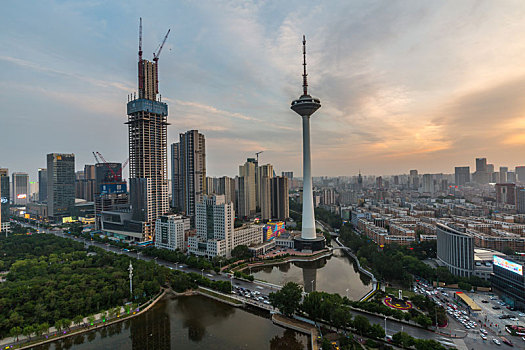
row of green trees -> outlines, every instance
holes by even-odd
[[[444,282],[448,284],[461,283],[465,283],[469,285],[485,287],[490,285],[490,283],[476,276],[468,278],[455,276],[451,274],[447,268],[443,267],[434,268],[424,263],[421,259],[430,258],[435,257],[435,242],[423,242],[409,246],[400,246],[396,244],[387,245],[380,251],[377,245],[367,237],[356,234],[349,223],[341,227],[340,234],[340,238],[345,245],[354,251],[360,262],[364,266],[372,270],[376,278],[387,281],[400,283],[406,287],[410,286],[412,282],[412,275],[419,276],[429,281],[437,281]]]

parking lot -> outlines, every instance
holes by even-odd
[[[464,303],[454,299],[454,294],[457,290],[442,288],[434,288],[422,282],[418,282],[414,288],[414,292],[426,295],[437,303],[436,304],[445,308],[448,316],[449,323],[447,327],[440,329],[442,333],[465,337],[463,339],[467,348],[488,348],[502,345],[509,341],[517,348],[525,349],[525,338],[509,335],[505,330],[505,325],[513,324],[522,326],[525,325],[525,314],[521,312],[509,310],[505,304],[492,293],[466,293],[474,302],[480,306],[481,311],[475,312],[468,309]]]

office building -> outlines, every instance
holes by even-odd
[[[236,206],[236,198],[235,179],[225,176],[218,178],[215,190],[215,194],[224,195],[226,204],[230,202],[234,204],[234,209]]]
[[[521,186],[516,186],[515,189],[516,211],[520,214],[525,214],[525,187]]]
[[[26,205],[29,201],[30,192],[29,187],[29,174],[20,172],[16,172],[12,174],[12,203],[15,205]]]
[[[449,269],[452,274],[462,277],[469,277],[472,275],[474,268],[474,240],[472,236],[466,233],[466,228],[458,225],[446,225],[438,223],[436,228],[437,240],[437,257],[440,262]]]
[[[176,250],[185,251],[185,233],[189,231],[190,227],[190,219],[181,215],[171,214],[173,215],[164,215],[157,218],[155,226],[155,247],[161,249]]]
[[[43,168],[39,168],[38,170],[38,174],[39,194],[39,202],[42,203],[47,201],[47,169]]]
[[[502,257],[494,256],[493,271],[491,278],[492,287],[495,292],[509,307],[524,311],[525,309],[525,278],[523,273],[525,265],[524,261],[519,260],[515,257]]]
[[[515,175],[515,182],[525,183],[525,166],[517,166],[514,173]]]
[[[153,240],[154,226],[157,217],[168,212],[169,208],[168,197],[167,156],[167,126],[168,106],[160,100],[158,86],[158,55],[154,56],[153,62],[142,58],[141,40],[140,39],[138,63],[138,98],[134,95],[128,97],[127,110],[128,119],[129,149],[130,202],[131,206],[132,220],[141,223],[142,240]]]
[[[508,173],[507,171],[507,183],[516,183],[517,181],[516,177],[516,173],[514,172],[509,171]]]
[[[487,160],[486,158],[476,158],[476,170],[474,174],[474,181],[480,184],[485,184],[489,182],[489,174]],[[491,173],[494,171],[490,172]]]
[[[515,189],[516,187],[514,183],[499,183],[495,185],[496,197],[496,201],[498,204],[502,204],[515,205],[515,197],[516,191]]]
[[[422,191],[426,193],[431,193],[431,194],[435,192],[435,188],[434,179],[432,174],[424,174],[422,180]]]
[[[288,183],[290,180],[286,177],[275,177],[271,179],[271,215],[272,219],[279,220],[283,221],[289,218],[289,201],[288,190],[289,186]]]
[[[195,217],[196,229],[196,234],[188,237],[188,253],[200,256],[214,257],[215,256],[225,256],[229,258],[233,245],[233,239],[235,212],[232,203],[225,203],[224,195],[203,195],[201,201],[196,204],[196,213]]]
[[[506,183],[507,181],[507,179],[508,167],[500,167],[499,170],[499,183]]]
[[[239,166],[238,191],[238,198],[237,203],[238,207],[238,211],[237,215],[240,217],[250,217],[256,214],[256,160],[253,158],[248,158],[244,165]]]
[[[70,215],[75,203],[75,158],[74,154],[64,154],[52,153],[47,155],[47,167],[48,183],[47,190],[48,198],[47,202],[48,210],[48,216],[54,219]]]
[[[192,225],[194,225],[195,219],[195,207],[197,202],[207,193],[205,140],[204,135],[195,130],[191,130],[180,134],[178,143],[172,145],[172,170],[173,206],[181,211],[190,218]],[[177,161],[177,165],[173,164]]]
[[[258,205],[260,209],[261,215],[261,219],[264,221],[268,221],[271,217],[271,188],[270,181],[273,177],[273,166],[269,164],[257,166],[257,197],[259,202]]]
[[[463,166],[461,167],[455,167],[455,185],[459,186],[463,186],[468,183],[470,182],[470,167],[468,166]]]
[[[94,193],[95,225],[96,230],[102,230],[102,212],[107,211],[125,211],[129,210],[129,196],[127,192],[127,186],[126,182],[122,180],[122,164],[117,162],[97,163],[94,168]]]

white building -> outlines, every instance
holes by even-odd
[[[188,237],[188,252],[195,255],[213,257],[218,255],[223,256],[230,257],[230,253],[233,248],[234,228],[234,221],[235,215],[233,207],[233,203],[225,203],[224,195],[209,195],[204,197],[196,206],[196,214],[195,221],[197,230],[196,235]]]
[[[190,219],[181,215],[166,215],[157,218],[155,226],[155,247],[172,250],[180,249],[178,250],[183,251],[185,247],[185,232],[190,229]]]
[[[233,248],[240,245],[244,245],[248,246],[253,245],[257,245],[263,243],[263,225],[244,225],[241,227],[235,228],[234,231]]]

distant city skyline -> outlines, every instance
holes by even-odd
[[[125,97],[136,90],[137,19],[143,16],[145,56],[150,57],[168,28],[172,29],[160,62],[162,99],[169,104],[168,144],[178,141],[179,133],[195,129],[206,136],[208,176],[236,175],[240,163],[264,149],[260,163],[271,163],[277,171],[292,171],[301,178],[301,125],[288,103],[300,93],[301,55],[297,47],[304,33],[309,40],[309,84],[324,104],[317,119],[312,119],[312,176],[347,176],[361,174],[389,175],[406,173],[415,168],[421,173],[453,173],[456,166],[475,168],[475,158],[483,157],[498,170],[501,165],[510,169],[525,164],[525,120],[520,113],[525,109],[525,66],[524,21],[525,7],[522,3],[462,1],[458,3],[365,1],[313,3],[304,1],[252,3],[244,2],[159,4],[153,7],[140,3],[53,2],[37,1],[5,5],[0,34],[2,77],[0,84],[0,148],[5,150],[0,165],[12,172],[27,172],[36,181],[38,168],[45,168],[47,153],[75,153],[76,170],[95,163],[91,152],[100,151],[108,161],[123,162],[128,156]]]

